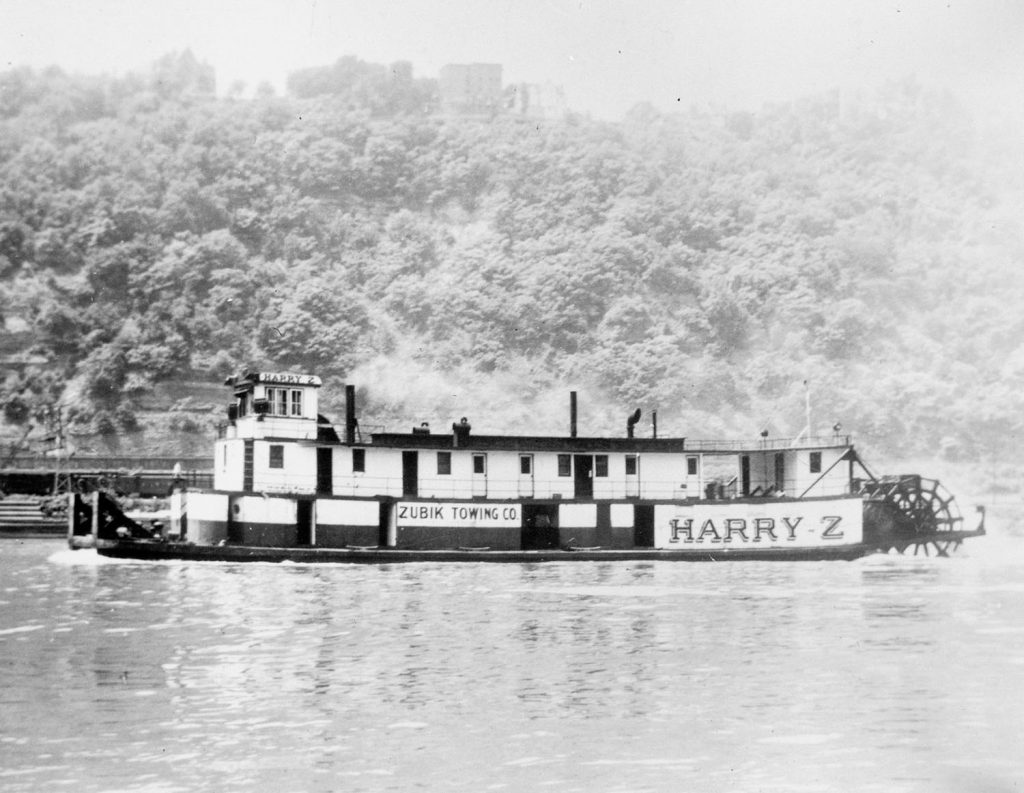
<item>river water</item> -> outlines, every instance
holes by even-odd
[[[7,791],[686,791],[1020,791],[1024,773],[1024,538],[993,535],[969,543],[954,559],[875,557],[851,563],[565,563],[545,565],[419,564],[380,567],[118,562],[64,549],[57,540],[0,540],[0,790]]]

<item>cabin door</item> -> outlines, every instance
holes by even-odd
[[[518,495],[521,497],[532,498],[534,495],[534,477],[533,470],[534,458],[532,454],[521,454],[519,457],[519,464],[520,470],[518,484]]]
[[[639,497],[640,493],[639,464],[639,455],[626,455],[625,462],[625,495],[628,497]]]
[[[296,502],[296,545],[310,545],[313,541],[313,500],[301,499]]]
[[[683,495],[686,497],[697,498],[701,497],[700,468],[700,456],[688,456],[686,459],[686,468],[685,491]]]
[[[473,469],[471,494],[475,497],[487,495],[487,458],[485,454],[473,454],[472,459]]]
[[[644,548],[650,548],[654,547],[654,504],[636,504],[634,507],[634,546]]]
[[[775,484],[776,490],[781,492],[785,490],[785,460],[784,453],[776,453],[774,462],[775,474]]]
[[[574,455],[575,479],[575,498],[580,499],[589,499],[593,497],[593,457],[588,455]]]
[[[317,449],[317,479],[316,492],[319,494],[331,494],[333,489],[333,449],[329,447],[321,447]]]
[[[410,497],[414,497],[418,496],[418,452],[414,451],[403,451],[402,454],[402,488],[403,496]]]
[[[741,496],[747,496],[750,494],[751,478],[751,465],[749,455],[743,455],[740,460],[741,466]]]

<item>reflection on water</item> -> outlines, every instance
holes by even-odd
[[[1023,775],[1019,714],[1024,711],[1024,584],[1021,545],[948,559],[876,558],[854,563],[790,564],[579,563],[542,565],[405,565],[376,567],[117,563],[38,541],[0,545],[0,788],[6,791],[381,790],[825,790],[933,791],[1006,790]]]

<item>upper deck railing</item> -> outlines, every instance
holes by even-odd
[[[750,451],[779,451],[791,449],[806,449],[850,446],[850,435],[829,435],[827,436],[812,436],[793,438],[763,438],[740,440],[718,440],[686,439],[686,449],[692,451],[732,453]]]
[[[778,451],[792,449],[806,449],[844,447],[850,445],[851,436],[834,434],[825,436],[811,436],[791,438],[768,438],[717,440],[693,439],[685,437],[684,451],[735,453],[751,451]],[[387,432],[382,424],[369,427],[361,427],[362,433],[358,443],[365,444],[372,444],[372,434]],[[637,440],[651,440],[645,436],[637,436]],[[341,438],[343,428],[335,427]]]

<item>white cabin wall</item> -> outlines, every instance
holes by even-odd
[[[481,451],[470,449],[451,449],[451,474],[438,474],[437,458],[439,449],[418,450],[418,495],[425,498],[464,499],[484,495],[480,476],[473,473],[473,457],[479,453],[486,456],[486,498],[515,499],[529,495],[521,492],[520,456],[529,453],[533,462],[533,498],[545,499],[557,496],[567,500],[575,498],[575,477],[558,475],[558,452],[513,450]],[[637,497],[648,500],[702,498],[707,479],[704,455],[681,453],[638,453],[638,475],[632,484],[626,474],[626,452],[608,452],[608,476],[598,476],[594,464],[593,496],[596,501]],[[333,494],[337,496],[403,495],[403,448],[361,447],[335,447],[332,452]],[[284,449],[284,468],[269,468],[270,447],[275,441],[261,439],[254,442],[253,488],[257,491],[313,493],[316,486],[316,446],[296,443],[285,439],[276,440]],[[785,480],[782,485],[787,496],[800,496],[821,474],[810,472],[810,449],[750,451],[750,491],[762,493],[775,485],[775,456],[781,454],[785,461]],[[241,438],[217,441],[214,486],[221,490],[241,490],[242,484],[244,444]],[[848,490],[848,465],[841,461],[807,495],[837,495]],[[712,465],[708,470],[710,476],[725,483],[736,475],[736,496],[741,494],[740,454],[727,469]],[[821,449],[821,472],[836,463],[846,448]],[[362,449],[365,456],[365,472],[353,472],[353,449]],[[687,461],[696,458],[697,473],[690,475]]]
[[[793,452],[793,473],[787,472],[787,478],[792,484],[792,488],[787,487],[787,495],[800,496],[813,485],[807,496],[837,495],[847,493],[849,489],[849,463],[845,461],[837,462],[848,449],[838,448],[815,450],[797,450]],[[821,451],[821,463],[820,472],[812,473],[810,469],[811,451]]]
[[[229,498],[227,494],[190,491],[174,493],[178,497],[176,503],[172,503],[172,522],[176,523],[178,533],[183,535],[186,540],[204,545],[213,545],[227,539],[229,518]]]
[[[257,439],[274,438],[285,438],[295,440],[315,440],[317,436],[317,424],[315,419],[288,417],[263,416],[261,421],[259,416],[247,415],[236,420],[235,433],[236,437]]]
[[[620,498],[624,495],[625,481],[625,464],[623,455],[607,454],[608,460],[608,475],[604,477],[597,475],[596,460],[593,469],[593,493],[595,499],[603,499]],[[599,455],[594,454],[595,458]]]
[[[280,443],[258,440],[254,442],[253,455],[253,491],[314,493],[316,484],[316,447],[287,442]],[[283,447],[283,468],[270,468],[270,446],[279,445]]]
[[[442,450],[421,450],[419,458],[419,493],[421,497],[436,498],[470,498],[475,494],[480,496],[479,487],[474,488],[474,480],[480,480],[480,475],[474,473],[474,456],[483,454],[486,460],[485,464],[486,496],[490,498],[518,498],[519,452],[506,450],[496,451],[477,451],[470,449],[446,449]],[[438,451],[451,453],[451,473],[447,475],[437,473],[438,465]]]
[[[473,465],[473,451],[465,449],[452,449],[452,473],[447,482],[448,491],[455,497],[464,498],[470,498],[472,493]],[[490,477],[489,458],[485,470],[485,476]],[[436,471],[436,451],[431,462]]]
[[[574,529],[591,529],[596,527],[597,515],[597,509],[595,504],[579,503],[581,504],[564,504],[559,506],[559,527],[563,530],[570,531]]]
[[[222,439],[215,443],[214,475],[213,486],[215,490],[231,490],[238,491],[243,489],[244,463],[244,441],[240,439]]]
[[[433,450],[421,450],[419,456],[419,493],[421,497],[436,498],[460,498],[469,497],[469,480],[472,468],[472,461],[468,451],[451,449]],[[447,452],[451,454],[451,474],[438,474],[438,452]]]
[[[846,447],[820,449],[793,449],[754,451],[746,454],[750,459],[750,492],[760,494],[779,485],[786,496],[799,497],[809,487],[846,452]],[[838,495],[848,492],[848,467],[846,463],[840,463],[820,480],[807,495]],[[810,457],[814,451],[820,452],[822,457],[820,473],[810,473]],[[780,454],[784,462],[783,482],[776,482],[776,459]],[[742,493],[741,478],[737,484],[737,495]],[[741,477],[741,468],[736,474]]]
[[[684,498],[692,495],[689,490],[685,455],[678,453],[667,454],[650,453],[640,455],[639,468],[641,483],[641,497],[650,499],[665,498]],[[624,455],[619,455],[623,460],[624,467]]]
[[[534,476],[535,498],[550,498],[557,495],[564,499],[574,498],[575,494],[574,478],[571,473],[567,476],[558,476],[558,454],[553,452],[535,452],[534,457]]]
[[[452,449],[451,475],[437,475],[437,450],[421,450],[419,458],[419,494],[424,498],[470,498],[473,494],[473,455],[482,453],[486,455],[487,498],[519,498],[520,470],[520,456],[527,453],[533,457],[533,497],[550,498],[556,495],[566,499],[575,498],[575,480],[573,475],[558,476],[558,452],[507,450],[482,452],[469,449]],[[687,473],[687,458],[693,454],[639,454],[638,495],[644,498],[673,498],[700,497],[703,486],[702,464],[698,456],[698,473],[692,476]],[[627,494],[626,453],[608,453],[608,477],[595,476],[593,480],[594,499],[624,498]],[[401,454],[399,450],[388,450],[394,454],[394,460],[388,465],[390,477],[398,479],[400,495]],[[386,450],[372,449],[374,465],[378,467]],[[335,474],[344,479],[343,469],[336,465]],[[336,493],[343,494],[336,486]]]
[[[402,449],[379,449],[369,446],[366,450],[366,470],[362,477],[367,487],[376,488],[380,494],[398,497],[402,496],[403,483],[402,454]],[[423,463],[421,454],[420,464],[421,468]]]
[[[491,451],[487,453],[488,495],[493,498],[506,498],[510,499],[518,497],[519,464],[520,452],[516,451]]]
[[[352,495],[357,493],[370,483],[364,482],[366,474],[353,471],[353,448],[365,448],[343,446],[332,449],[332,494],[337,495]]]
[[[332,464],[332,494],[339,496],[353,495],[358,496],[402,496],[402,461],[401,450],[380,448],[369,446],[341,446],[334,449]],[[364,451],[365,469],[362,473],[353,470],[354,451],[358,449]]]

